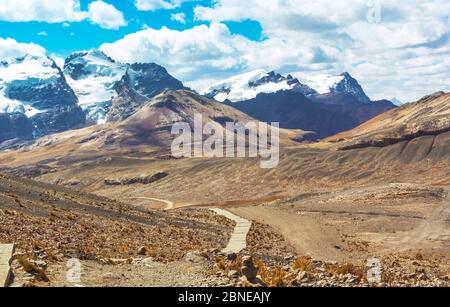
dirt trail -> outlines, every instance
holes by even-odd
[[[154,198],[146,197],[134,197],[130,199],[137,199],[148,200],[162,203],[166,204],[166,208],[165,206],[164,210],[172,210],[176,207],[175,206],[174,202],[171,201]]]
[[[448,232],[449,228],[450,210],[450,187],[447,191],[447,199],[442,202],[429,216],[414,229],[410,232],[404,234],[400,241],[391,248],[403,251],[414,249],[419,249],[423,248],[425,244],[439,241],[450,235]]]
[[[258,206],[256,207],[246,207],[229,209],[234,213],[247,219],[256,221],[260,223],[269,225],[278,231],[296,250],[301,255],[309,255],[315,258],[320,259],[334,261],[340,261],[347,260],[346,254],[339,249],[339,245],[342,244],[339,233],[335,229],[321,224],[316,220],[303,216],[301,216],[275,208]]]

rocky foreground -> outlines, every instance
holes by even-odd
[[[150,249],[142,247],[123,258],[99,257],[95,259],[80,258],[80,278],[78,283],[68,280],[67,275],[70,269],[70,255],[50,255],[44,250],[36,247],[32,251],[20,249],[16,252],[12,266],[15,278],[12,285],[17,287],[40,286],[84,286],[135,287],[158,286],[172,287],[176,286],[215,287],[450,287],[450,280],[448,256],[442,255],[427,255],[419,252],[387,255],[379,257],[381,270],[377,271],[365,264],[342,263],[318,260],[307,256],[296,256],[287,242],[272,229],[261,224],[254,224],[248,236],[249,246],[240,254],[221,252],[219,248],[188,249],[178,250],[181,256],[177,258],[171,257],[167,258],[154,255]],[[378,272],[379,281],[373,274]]]

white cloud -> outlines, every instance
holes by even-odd
[[[347,70],[360,80],[369,94],[376,98],[396,96],[405,101],[412,100],[436,90],[450,90],[450,77],[448,63],[450,56],[449,44],[450,30],[449,18],[450,2],[446,0],[421,1],[417,0],[342,0],[338,1],[318,0],[302,0],[300,6],[298,0],[246,0],[217,0],[212,7],[196,7],[195,12],[196,19],[214,22],[253,20],[259,21],[269,41],[260,44],[262,50],[257,50],[256,54],[266,57],[268,62],[290,70],[300,76],[313,73],[329,73],[336,74]],[[281,43],[280,47],[267,48],[270,42],[275,43],[276,39]],[[368,16],[377,16],[381,18],[374,23],[369,21]],[[306,58],[296,59],[291,56],[295,54]],[[426,65],[416,65],[427,58]],[[253,49],[250,57],[256,53]],[[372,4],[380,4],[379,8]],[[249,58],[249,63],[255,62]]]
[[[122,12],[118,10],[113,6],[103,1],[97,1],[93,2],[89,4],[89,11],[88,15],[92,23],[97,24],[104,28],[109,29],[117,29],[128,24],[126,22]]]
[[[116,60],[123,62],[155,62],[165,67],[176,77],[197,89],[201,89],[210,84],[212,80],[218,80],[240,72],[263,68],[269,70],[276,69],[282,67],[287,63],[300,66],[310,66],[317,69],[321,68],[323,64],[311,64],[315,57],[315,49],[299,46],[292,46],[280,39],[269,39],[262,42],[251,41],[243,36],[231,34],[227,26],[221,23],[213,23],[209,26],[203,25],[182,31],[178,31],[165,28],[159,30],[148,28],[126,36],[119,41],[102,45],[100,49]]]
[[[188,2],[194,2],[199,0],[135,0],[135,5],[138,10],[147,11],[154,11],[160,9],[173,9],[181,6],[183,3]]]
[[[55,23],[67,21],[79,21],[84,19],[84,13],[80,11],[80,5],[79,0],[60,0],[56,1],[40,0],[2,0],[0,11],[0,20],[17,22],[38,21]]]
[[[20,43],[15,40],[11,38],[0,38],[0,60],[4,59],[13,58],[19,57],[28,54],[38,55],[42,55],[46,53],[46,50],[42,47],[36,44],[30,43]]]
[[[96,1],[89,5],[90,11],[81,11],[80,0],[2,0],[0,8],[0,20],[12,22],[28,22],[33,21],[53,23],[63,23],[67,26],[67,22],[78,22],[88,19],[92,22],[108,29],[115,29],[126,24],[122,13],[112,6],[102,1]],[[103,17],[106,19],[101,19]]]
[[[164,27],[159,30],[149,28],[126,36],[115,43],[102,45],[100,49],[117,60],[124,62],[155,62],[166,67],[173,74],[185,81],[189,81],[204,76],[237,71],[243,68],[246,61],[244,51],[252,42],[242,36],[230,34],[228,28],[222,24],[211,24],[211,26],[202,25],[183,31],[175,31]]]
[[[39,36],[48,36],[48,33],[46,31],[43,31],[36,34]]]
[[[176,14],[171,14],[171,20],[176,21],[183,24],[186,24],[186,15],[183,13],[174,13]]]
[[[183,31],[176,31],[165,28],[158,30],[147,28],[127,36],[113,44],[105,44],[101,48],[112,57],[124,62],[155,62],[164,66],[179,79],[198,89],[216,80],[255,69],[279,70],[283,73],[292,73],[302,78],[312,74],[338,74],[347,70],[360,81],[369,95],[375,99],[397,97],[404,101],[410,101],[438,90],[450,91],[450,69],[449,22],[450,2],[446,0],[421,1],[417,0],[381,0],[380,22],[369,22],[368,17],[377,7],[370,7],[368,0],[343,0],[339,1],[317,0],[295,0],[215,0],[212,7],[195,7],[195,19],[211,22],[210,26],[199,26]],[[232,35],[223,21],[239,21],[254,20],[262,24],[264,41],[252,41],[240,35]],[[142,10],[173,9],[184,1],[165,1],[135,0],[136,6]]]

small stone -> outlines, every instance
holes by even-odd
[[[245,256],[242,258],[242,262],[243,266],[249,267],[247,266],[253,266],[253,258],[250,256]]]
[[[238,258],[237,257],[236,253],[232,252],[228,253],[227,252],[227,256],[226,254],[228,260],[230,261],[234,261]]]
[[[291,255],[284,257],[285,262],[286,261],[290,261],[295,260],[295,256],[294,255]]]
[[[310,281],[310,277],[308,273],[306,272],[300,272],[297,276],[296,280],[300,282],[308,282]]]
[[[243,266],[241,269],[243,275],[251,282],[256,279],[257,275],[257,269],[253,266]]]
[[[145,256],[147,253],[147,248],[145,247],[140,247],[138,250],[138,255],[140,255]]]
[[[47,269],[48,265],[45,261],[39,260],[37,260],[33,262],[35,263],[35,264],[42,269],[45,270]]]
[[[425,274],[420,274],[418,277],[419,280],[424,281],[429,279],[427,275]]]
[[[231,270],[228,274],[228,277],[234,279],[240,278],[239,277],[239,272],[235,270]]]
[[[201,263],[205,261],[205,258],[201,256],[198,252],[188,252],[185,257],[185,261],[195,263]]]

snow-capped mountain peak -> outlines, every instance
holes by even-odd
[[[306,95],[315,93],[312,89],[302,84],[296,79],[289,75],[285,77],[273,71],[271,72],[267,72],[263,70],[257,70],[239,75],[238,75],[218,83],[202,91],[203,94],[218,101],[223,102],[227,101],[236,102],[254,99],[259,93],[273,93],[288,90],[296,90],[302,92]]]
[[[108,77],[120,74],[123,74],[126,69],[126,65],[116,62],[101,51],[94,49],[94,50],[78,52],[73,53],[65,62],[64,69],[65,73],[69,75],[72,79],[77,80],[93,77],[103,77],[108,76]]]
[[[77,127],[85,123],[85,116],[81,109],[77,104],[78,100],[74,92],[67,83],[62,71],[52,59],[46,56],[28,55],[22,57],[0,62],[0,113],[4,113],[2,121],[16,119],[23,123],[23,127],[29,127],[33,136],[40,136],[45,134],[58,132]],[[18,127],[18,131],[14,131],[13,136],[18,136],[22,135],[22,131]]]
[[[33,97],[21,97],[19,91],[24,88],[29,87],[42,89],[46,87],[54,87],[60,77],[60,71],[53,60],[45,56],[29,55],[0,62],[0,113],[23,113],[29,118],[43,111],[37,106]]]
[[[126,64],[115,61],[100,50],[94,49],[95,50],[75,52],[65,60],[64,71],[67,81],[75,92],[79,100],[79,104],[87,115],[89,120],[96,123],[105,123],[108,119],[108,115],[113,108],[113,100],[123,93],[124,88],[140,96],[140,100],[145,100],[153,97],[166,88],[175,89],[179,89],[184,88],[183,84],[174,78],[162,67],[156,64],[152,63]],[[128,115],[132,108],[130,106],[126,113]]]
[[[27,55],[22,57],[5,61],[0,62],[0,82],[8,82],[14,80],[24,80],[32,78],[41,79],[56,76],[57,72],[55,71],[56,65],[54,61],[49,58],[44,56],[31,55]]]
[[[353,96],[362,103],[369,103],[371,100],[365,93],[358,81],[351,76],[347,71],[339,75],[331,75],[323,74],[310,76],[306,79],[304,81],[306,84],[313,88],[321,95],[333,93],[334,94],[349,94]]]
[[[79,104],[91,120],[98,123],[102,123],[106,121],[106,114],[110,108],[112,98],[117,95],[114,89],[115,84],[121,80],[127,70],[127,65],[116,62],[100,50],[93,50],[74,53],[65,60],[64,71],[68,82],[77,95],[79,100]]]

